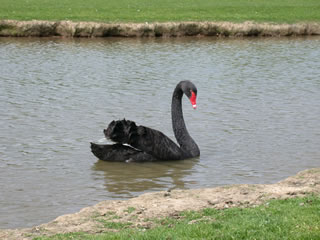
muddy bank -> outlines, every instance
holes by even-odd
[[[36,236],[53,235],[58,233],[77,232],[100,233],[114,230],[105,227],[102,222],[115,222],[129,224],[130,227],[136,227],[148,229],[154,227],[156,223],[151,220],[166,217],[177,217],[179,212],[187,210],[199,210],[205,208],[214,208],[221,209],[233,207],[245,207],[259,205],[271,199],[282,199],[303,196],[310,193],[320,194],[320,168],[303,171],[292,177],[286,179],[275,184],[250,184],[234,185],[203,189],[163,191],[161,192],[144,194],[138,197],[123,201],[113,200],[104,201],[94,206],[85,208],[78,213],[61,216],[49,223],[27,229],[5,230],[0,230],[0,239],[7,239],[11,240],[24,239],[31,239]]]
[[[50,37],[54,36],[63,37],[171,37],[194,36],[236,37],[240,37],[259,36],[263,37],[270,36],[293,36],[316,35],[320,35],[320,23],[277,24],[267,23],[260,23],[248,22],[240,23],[218,22],[179,22],[157,23],[108,23],[86,22],[56,21],[28,21],[0,20],[0,37]]]

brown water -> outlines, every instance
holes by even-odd
[[[0,46],[0,228],[28,227],[52,220],[59,215],[73,212],[106,199],[125,199],[147,192],[176,188],[181,189],[208,187],[227,184],[250,183],[273,183],[306,168],[320,167],[320,38],[223,40],[209,39],[154,39],[150,40],[132,39],[65,40],[57,39],[11,39],[1,38]],[[88,142],[103,138],[102,129],[113,119],[126,118],[162,131],[173,138],[170,116],[171,95],[177,81],[190,79],[198,86],[198,108],[195,112],[184,98],[184,113],[189,131],[201,149],[201,158],[182,161],[135,164],[101,162],[91,155]]]

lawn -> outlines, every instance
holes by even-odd
[[[285,23],[320,21],[320,0],[314,0],[241,0],[154,0],[60,0],[0,0],[0,19],[29,20],[61,20],[84,21],[115,22],[156,22],[179,21],[223,21],[240,22],[247,21]]]
[[[110,224],[110,222],[106,222],[105,227],[111,229],[120,231],[100,234],[72,233],[66,234],[60,234],[50,237],[39,237],[34,240],[56,240],[79,239],[104,240],[115,239],[119,240],[134,239],[160,239],[217,239],[221,240],[234,239],[244,239],[248,240],[253,239],[257,240],[262,239],[288,239],[292,240],[311,239],[320,239],[320,195],[307,196],[309,197],[281,200],[272,200],[258,207],[242,208],[231,208],[222,210],[210,209],[205,209],[199,212],[193,211],[182,212],[179,217],[154,220],[159,226],[151,229],[132,228],[132,224],[126,223]]]

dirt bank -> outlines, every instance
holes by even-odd
[[[175,190],[168,192],[147,193],[135,198],[128,200],[121,201],[113,200],[104,201],[94,206],[85,208],[78,213],[61,216],[57,218],[52,222],[31,228],[11,230],[0,230],[0,239],[31,239],[36,236],[57,234],[58,233],[77,232],[102,233],[100,232],[111,231],[102,222],[106,222],[131,223],[130,227],[149,228],[153,227],[155,223],[150,220],[170,216],[175,217],[180,212],[186,210],[199,210],[205,208],[214,208],[221,209],[239,206],[244,207],[257,205],[262,203],[271,199],[280,199],[302,196],[309,193],[320,193],[320,168],[303,171],[294,176],[275,184],[253,184],[233,185],[213,188],[186,190]]]
[[[0,37],[50,37],[54,36],[67,37],[170,37],[193,36],[239,37],[256,36],[292,36],[315,35],[320,35],[320,23],[277,24],[267,23],[260,23],[248,22],[240,23],[218,22],[178,22],[156,23],[108,23],[86,22],[56,21],[28,21],[0,20]]]

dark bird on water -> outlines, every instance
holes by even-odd
[[[181,102],[184,93],[188,97],[194,109],[196,108],[197,87],[192,82],[188,81],[182,81],[177,84],[174,90],[172,97],[171,113],[172,119],[172,123],[174,134],[179,146],[160,131],[143,126],[137,126],[135,122],[128,120],[122,120],[112,121],[104,131],[105,138],[112,140],[116,144],[101,144],[91,143],[91,150],[94,155],[101,160],[107,161],[128,162],[140,162],[166,160],[179,160],[196,157],[200,156],[200,151],[198,146],[189,134],[184,121]]]

